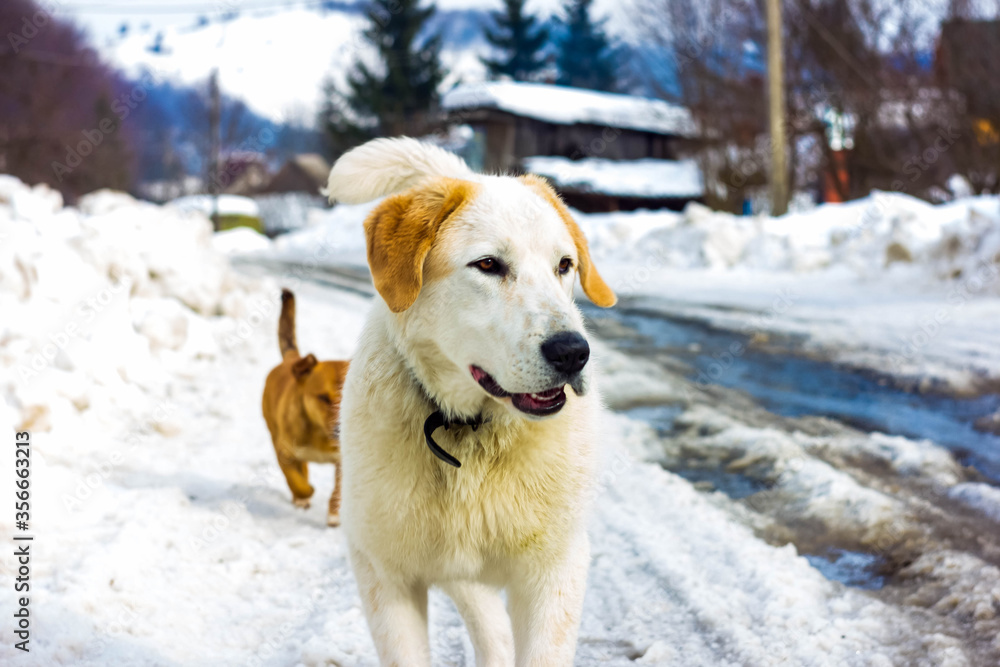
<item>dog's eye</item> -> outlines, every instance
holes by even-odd
[[[317,398],[322,402],[328,405],[332,403],[332,399],[331,398],[328,394],[324,393],[325,394],[321,394],[317,395]]]
[[[473,266],[484,273],[490,274],[501,275],[505,273],[506,269],[505,265],[498,259],[489,257],[472,262],[469,266]]]
[[[570,271],[573,267],[573,263],[572,259],[568,257],[563,257],[558,266],[558,271],[560,275],[564,275]]]

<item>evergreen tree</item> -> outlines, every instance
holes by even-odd
[[[616,88],[617,54],[604,30],[604,20],[594,22],[591,18],[590,11],[593,0],[568,0],[564,7],[566,18],[561,21],[566,32],[561,42],[557,63],[560,74],[558,82],[563,85],[606,91],[611,91]]]
[[[490,12],[495,26],[486,28],[485,37],[490,44],[503,54],[497,59],[482,59],[492,77],[507,76],[519,81],[533,80],[545,65],[544,57],[540,52],[548,41],[549,35],[548,29],[539,24],[537,17],[524,13],[525,0],[504,0],[505,10]]]
[[[440,62],[440,35],[418,40],[435,7],[419,8],[419,0],[374,0],[369,4],[368,15],[371,25],[364,33],[364,38],[376,48],[383,65],[375,70],[358,60],[348,78],[348,90],[342,95],[328,85],[323,120],[335,150],[342,150],[372,136],[406,134],[424,134],[430,129],[430,116],[438,101],[437,89],[444,76]]]

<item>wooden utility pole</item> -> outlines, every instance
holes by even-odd
[[[787,212],[789,192],[785,127],[784,63],[782,47],[782,33],[781,0],[766,0],[767,8],[768,48],[769,109],[771,149],[771,170],[770,179],[771,215],[782,215]]]
[[[221,97],[218,80],[218,70],[216,67],[211,74],[209,84],[210,105],[209,110],[210,140],[210,149],[208,179],[209,192],[212,196],[212,220],[215,231],[219,231],[219,210],[218,201],[220,178],[220,159],[221,141],[220,136],[221,114]]]

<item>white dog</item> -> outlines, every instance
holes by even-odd
[[[382,664],[404,667],[430,665],[427,614],[428,586],[437,585],[451,596],[467,624],[479,665],[572,665],[590,559],[584,512],[593,475],[596,419],[601,407],[586,366],[590,350],[571,294],[577,273],[587,296],[599,306],[610,307],[616,299],[591,262],[585,238],[555,193],[538,177],[480,176],[453,154],[411,139],[377,139],[343,155],[330,173],[329,195],[340,202],[360,203],[391,194],[365,220],[368,260],[378,293],[345,382],[341,409],[343,484],[342,521],[367,620]],[[499,590],[507,589],[506,611]]]

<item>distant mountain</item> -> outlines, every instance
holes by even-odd
[[[250,110],[276,123],[312,126],[320,106],[322,83],[329,76],[340,85],[357,57],[373,58],[374,53],[361,36],[367,22],[364,12],[365,3],[332,0],[319,5],[311,4],[276,10],[230,10],[194,17],[187,27],[168,24],[122,22],[120,28],[98,40],[98,48],[108,61],[136,79],[148,70],[162,83],[203,86],[213,68],[218,68],[221,88],[226,94],[245,102]],[[440,0],[429,30],[443,36],[442,61],[450,73],[443,85],[447,89],[459,81],[482,81],[486,72],[478,58],[490,52],[483,36],[483,27],[490,22],[489,12],[502,6],[499,0]],[[612,16],[608,27],[621,26],[618,36],[626,41],[624,27],[628,22],[621,4],[612,0],[597,1],[597,13]],[[562,0],[537,0],[528,7],[547,16],[558,10]]]
[[[361,37],[367,21],[359,4],[329,3],[323,6],[267,12],[241,12],[214,18],[204,17],[188,28],[166,27],[156,30],[126,30],[100,47],[104,57],[135,79],[148,72],[163,83],[203,86],[214,67],[218,69],[221,89],[228,95],[244,101],[252,111],[276,123],[312,126],[320,104],[322,85],[327,76],[342,85],[356,57],[373,58],[375,53]],[[447,87],[459,80],[480,80],[486,72],[477,58],[488,51],[481,29],[489,17],[483,9],[438,10],[431,29],[443,35],[442,60],[450,72]]]
[[[222,128],[224,152],[258,148],[254,141],[263,134],[269,140],[261,149],[279,162],[292,153],[320,150],[323,142],[315,127],[324,81],[331,78],[341,89],[357,57],[374,61],[375,54],[361,35],[368,24],[364,2],[329,1],[319,4],[292,5],[276,11],[233,8],[197,15],[179,24],[173,21],[122,20],[109,29],[107,20],[99,30],[88,24],[103,58],[148,92],[148,100],[135,109],[135,121],[142,127],[137,156],[142,180],[171,180],[182,174],[204,175],[208,132],[208,78],[217,67],[224,103]],[[487,75],[479,57],[490,53],[482,29],[491,22],[490,11],[501,7],[499,0],[439,0],[427,33],[442,35],[442,61],[448,72],[443,91],[461,82],[481,81]],[[623,39],[622,57],[635,65],[622,69],[623,84],[638,94],[654,94],[674,89],[672,70],[646,46]],[[548,16],[559,9],[562,0],[539,0],[529,8]],[[611,0],[597,0],[598,11],[613,15],[622,7]],[[649,78],[654,71],[659,85],[650,85]],[[620,15],[616,24],[626,24]]]

